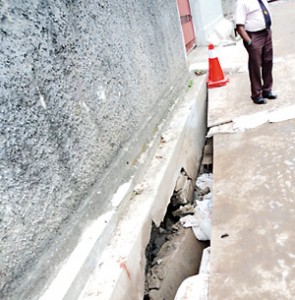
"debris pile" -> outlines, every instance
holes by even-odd
[[[180,223],[185,227],[192,227],[192,228],[197,239],[202,241],[206,241],[211,239],[211,218],[212,196],[211,192],[213,179],[212,173],[205,173],[198,177],[196,182],[195,203],[193,214],[185,216],[180,219]]]
[[[212,185],[212,173],[205,173],[200,176],[195,183],[188,175],[183,168],[176,183],[175,189],[170,201],[165,218],[158,228],[153,223],[151,238],[146,250],[146,257],[147,259],[146,270],[145,293],[144,300],[173,299],[177,291],[178,287],[185,278],[197,274],[199,270],[199,265],[203,249],[209,245],[210,236],[211,193]],[[173,259],[181,247],[187,247],[191,248],[190,257],[182,257],[177,260],[183,261],[187,260],[194,261],[194,264],[182,263],[183,270],[178,270],[181,275],[175,274],[174,277],[168,274],[172,264],[177,264]],[[192,227],[192,231],[187,231],[186,227]],[[182,239],[186,235],[190,238]],[[173,278],[174,282],[168,282]],[[167,286],[169,286],[169,290],[167,293]],[[186,245],[180,244],[185,242]],[[197,239],[193,238],[197,235]],[[174,285],[171,289],[171,284]]]

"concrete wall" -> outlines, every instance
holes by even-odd
[[[39,0],[26,1],[16,0],[0,0],[0,7],[0,140],[0,192],[1,196],[0,221],[1,252],[0,267],[0,299],[30,299],[24,291],[32,290],[55,271],[55,266],[67,255],[87,220],[104,210],[112,193],[134,170],[132,162],[140,152],[182,87],[186,79],[186,64],[180,24],[175,1],[162,0],[141,1],[129,0],[125,1]],[[71,230],[75,230],[74,238]]]
[[[221,2],[220,0],[209,0],[205,1],[201,0],[190,0],[190,4],[196,36],[196,46],[208,46],[208,38],[212,33],[216,25],[223,17]]]
[[[232,19],[235,3],[235,0],[222,0],[222,7],[224,15],[227,19]]]

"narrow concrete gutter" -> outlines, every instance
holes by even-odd
[[[195,180],[197,175],[206,133],[206,103],[207,93],[205,76],[194,76],[194,84],[187,92],[184,98],[175,106],[169,123],[161,134],[161,142],[149,164],[148,168],[143,171],[143,181],[133,187],[133,178],[122,186],[112,200],[113,205],[119,209],[108,212],[90,225],[81,238],[79,243],[45,292],[39,299],[45,300],[60,299],[143,299],[145,272],[145,250],[150,238],[151,227],[153,222],[158,226],[163,219],[181,169],[184,168],[190,177]],[[114,216],[116,213],[117,224],[111,224],[108,237],[102,248],[99,232],[103,231]],[[124,196],[128,195],[129,188],[133,188],[132,196],[122,201]]]

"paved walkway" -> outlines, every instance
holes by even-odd
[[[275,55],[274,64],[274,89],[279,95],[279,99],[260,106],[253,104],[250,98],[250,89],[247,68],[247,57],[241,41],[235,46],[219,47],[219,57],[222,66],[230,71],[230,82],[227,86],[209,91],[208,127],[217,127],[223,123],[235,124],[231,121],[246,115],[251,124],[246,131],[214,135],[214,179],[211,252],[209,295],[209,300],[264,299],[295,299],[295,233],[294,229],[295,197],[295,118],[295,100],[293,94],[295,83],[295,22],[294,18],[295,0],[277,1],[270,4],[273,15],[273,34]],[[274,123],[268,121],[269,114],[284,109],[285,113],[280,115],[281,121]],[[267,118],[260,123],[256,121],[257,113]],[[192,56],[190,63],[198,63]],[[290,119],[283,121],[290,112]]]

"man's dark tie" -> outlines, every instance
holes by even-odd
[[[271,20],[269,12],[266,7],[262,1],[263,0],[258,0],[259,4],[260,4],[263,15],[265,20],[266,26],[266,28],[270,28],[271,24]]]

